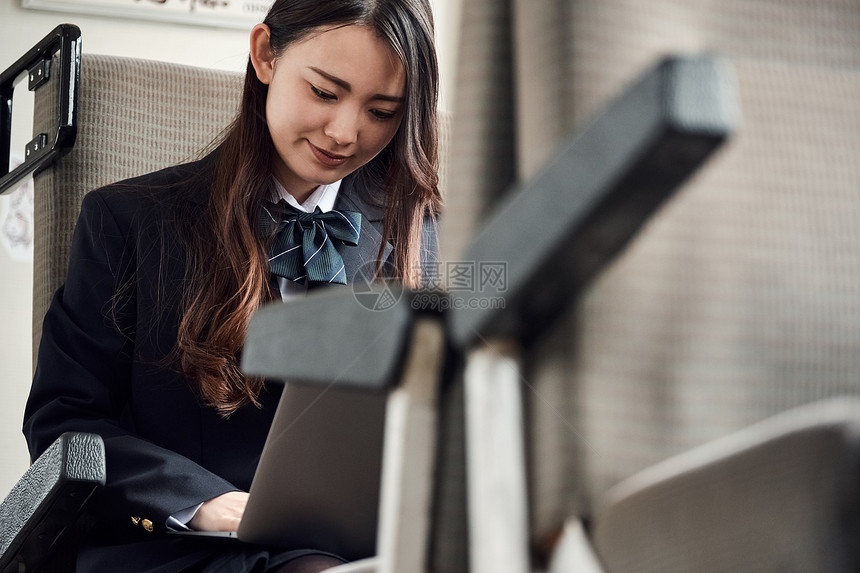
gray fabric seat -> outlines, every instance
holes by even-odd
[[[103,185],[201,157],[202,153],[231,121],[237,112],[241,86],[241,75],[233,72],[198,68],[162,62],[83,53],[81,60],[81,78],[77,140],[71,153],[53,166],[34,177],[35,213],[33,336],[34,363],[41,335],[41,321],[54,293],[64,281],[72,233],[84,194]],[[54,114],[56,83],[51,82],[35,93],[34,132],[50,132]]]

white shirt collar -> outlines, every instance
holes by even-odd
[[[277,199],[283,199],[290,205],[302,211],[312,213],[318,206],[322,212],[331,211],[334,207],[338,194],[342,179],[329,184],[318,186],[303,203],[299,204],[297,200],[273,177],[274,186]]]

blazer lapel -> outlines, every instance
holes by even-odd
[[[356,276],[360,269],[364,271],[372,271],[374,267],[370,265],[376,261],[382,239],[382,229],[383,209],[366,198],[355,186],[352,177],[348,177],[342,182],[335,205],[336,209],[356,211],[362,214],[362,219],[358,245],[354,246],[342,244],[337,247],[343,259],[348,283],[362,279]],[[394,248],[387,241],[383,253],[383,261],[387,260]]]

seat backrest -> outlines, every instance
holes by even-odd
[[[33,332],[34,365],[38,351],[42,319],[54,293],[65,280],[72,233],[84,194],[101,186],[199,157],[236,115],[241,88],[241,74],[161,62],[97,55],[83,55],[81,65],[81,77],[77,140],[73,149],[55,165],[35,176],[35,234],[34,257]],[[56,86],[47,87],[36,92],[34,133],[50,132],[56,100]]]

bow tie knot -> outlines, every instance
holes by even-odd
[[[277,203],[265,202],[259,217],[258,228],[264,237],[274,235],[269,251],[270,273],[301,283],[309,281],[346,284],[346,275],[342,257],[337,249],[337,244],[358,245],[362,214],[344,210],[321,211],[318,206],[312,214],[296,209],[282,200]]]

